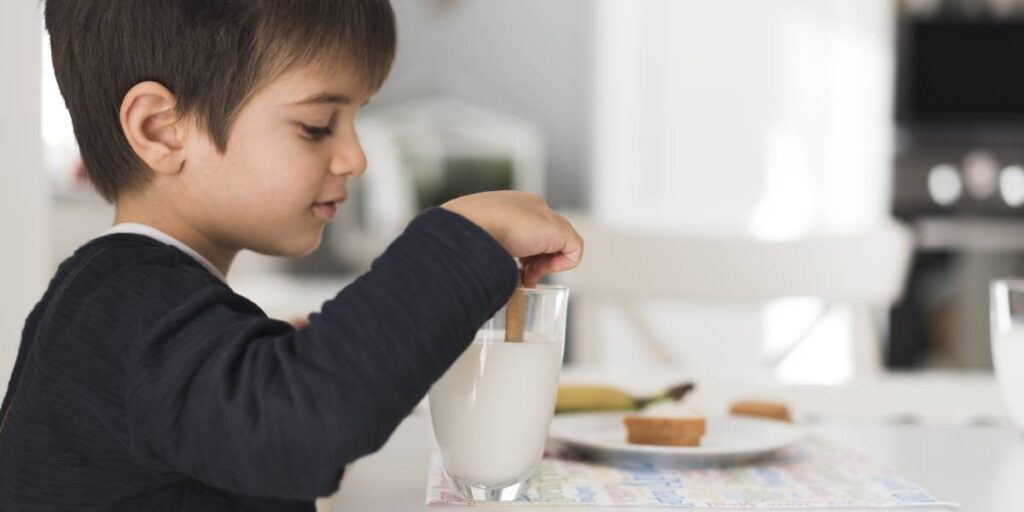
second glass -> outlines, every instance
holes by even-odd
[[[1010,418],[1018,430],[1024,432],[1024,279],[1000,279],[992,282],[990,287],[991,341],[993,365],[996,378]]]

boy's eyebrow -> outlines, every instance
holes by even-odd
[[[332,93],[319,93],[294,103],[293,105],[297,105],[321,103],[337,103],[343,105],[349,105],[353,103],[352,99],[344,94]],[[369,103],[368,99],[361,104],[364,106]]]

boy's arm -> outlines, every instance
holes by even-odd
[[[167,300],[184,302],[149,327],[133,349],[128,380],[128,420],[131,447],[140,454],[213,486],[247,495],[308,499],[334,492],[345,464],[380,448],[400,422],[471,341],[477,328],[507,300],[519,276],[513,259],[492,237],[459,215],[436,208],[418,217],[374,264],[371,270],[326,303],[307,328],[295,332],[287,323],[268,319],[254,305],[221,286],[208,286],[185,298],[168,296]],[[175,288],[170,275],[148,270],[144,278],[155,290]]]

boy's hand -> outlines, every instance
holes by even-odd
[[[292,317],[288,322],[297,330],[302,329],[309,326],[310,322],[307,315],[304,317]]]
[[[483,229],[499,242],[512,256],[518,258],[522,266],[521,284],[526,287],[534,287],[543,275],[572,269],[580,263],[584,244],[582,238],[566,220],[551,209],[540,195],[514,191],[498,191],[481,193],[455,198],[441,207],[464,217]]]

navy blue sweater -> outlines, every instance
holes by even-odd
[[[514,260],[485,232],[456,214],[435,208],[419,215],[366,273],[324,305],[302,330],[270,318],[180,250],[137,234],[113,234],[89,242],[61,265],[45,294],[27,319],[16,363],[0,413],[0,512],[55,510],[210,511],[311,511],[314,498],[335,492],[345,464],[377,450],[471,341],[477,328],[505,302],[518,281]]]

